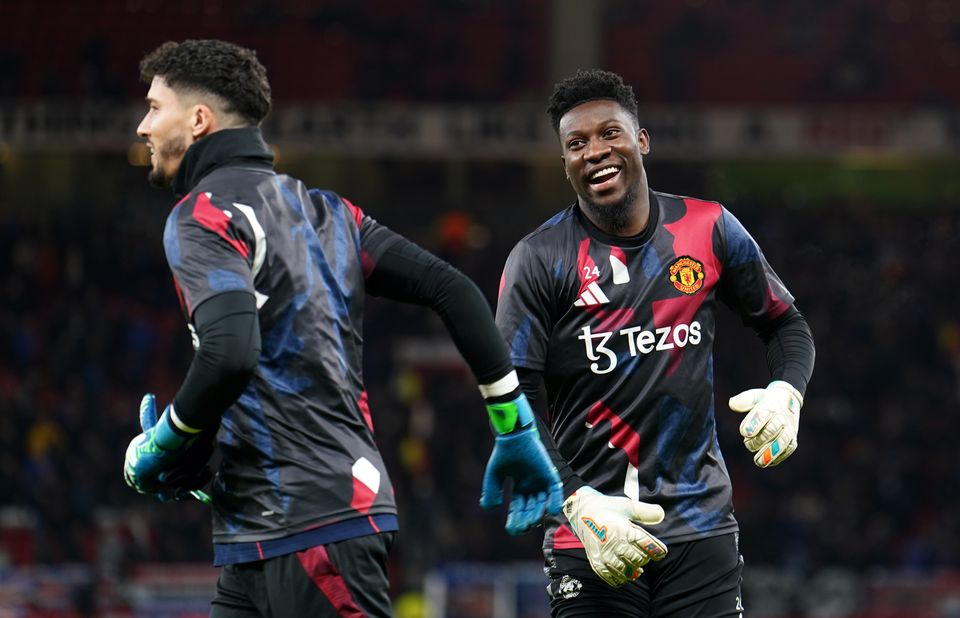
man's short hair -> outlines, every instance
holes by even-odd
[[[550,115],[554,130],[558,132],[561,118],[571,109],[581,104],[595,100],[611,100],[616,102],[639,123],[636,97],[632,88],[617,74],[599,69],[589,70],[578,70],[576,74],[557,83],[548,101],[547,113]]]
[[[223,102],[226,114],[235,114],[251,125],[258,125],[269,113],[271,106],[271,88],[267,79],[266,69],[258,60],[254,51],[231,43],[217,40],[187,40],[182,42],[168,41],[146,55],[140,62],[140,76],[144,82],[149,83],[156,77],[161,77],[171,89],[181,92],[202,92],[214,95]]]

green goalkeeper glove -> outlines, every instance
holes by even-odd
[[[155,395],[147,393],[143,398],[140,407],[140,421],[143,432],[134,438],[127,447],[124,465],[124,476],[126,483],[140,493],[156,493],[161,487],[161,475],[179,457],[184,453],[196,436],[199,430],[191,434],[175,428],[173,418],[174,413],[172,406],[168,405],[161,416],[157,419]],[[198,500],[205,501],[199,496],[195,496]]]
[[[747,413],[740,426],[740,432],[749,451],[755,453],[754,462],[760,469],[775,466],[784,461],[796,450],[800,415],[803,399],[798,390],[785,381],[777,380],[772,382],[764,389],[751,389],[740,393],[729,400],[729,409],[741,413]]]
[[[612,497],[600,493],[591,487],[585,486],[579,489],[564,502],[563,511],[576,535],[583,545],[592,569],[610,586],[617,587],[640,576],[643,566],[652,560],[658,561],[667,555],[666,545],[637,524],[652,525],[660,523],[664,517],[664,510],[658,505],[636,501],[626,497]]]

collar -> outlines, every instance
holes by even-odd
[[[192,190],[201,179],[217,168],[231,164],[246,163],[273,168],[273,154],[263,139],[259,126],[220,130],[203,137],[188,148],[172,182],[172,188],[177,199],[181,198]]]

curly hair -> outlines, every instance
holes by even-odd
[[[217,40],[188,40],[181,42],[168,41],[143,57],[139,66],[141,79],[148,84],[156,77],[161,77],[171,89],[182,91],[204,92],[215,95],[225,104],[225,113],[238,115],[249,124],[258,125],[269,113],[271,106],[271,88],[267,78],[265,67],[259,62],[254,51],[231,43]]]
[[[636,97],[631,86],[627,85],[618,74],[598,69],[578,70],[576,74],[557,83],[548,101],[547,112],[551,118],[554,130],[558,132],[561,118],[571,109],[583,103],[595,100],[611,100],[616,102],[636,120],[638,120],[638,110]]]

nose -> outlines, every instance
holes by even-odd
[[[139,124],[136,130],[137,135],[142,138],[148,137],[149,133],[147,126],[147,118],[145,115]]]
[[[602,159],[611,153],[611,146],[604,144],[598,140],[590,140],[584,152],[584,158],[588,160],[594,161]]]

